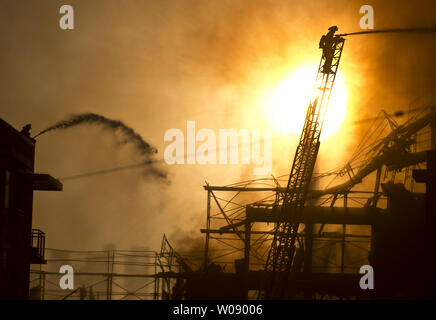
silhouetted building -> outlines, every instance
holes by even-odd
[[[35,140],[30,137],[30,125],[25,125],[21,133],[0,118],[0,299],[29,299],[29,282],[30,264],[44,264],[45,234],[40,230],[32,230],[32,218],[33,190],[62,190],[62,183],[47,174],[34,174]]]
[[[435,148],[436,141],[435,137],[436,133],[435,126],[433,123],[432,132],[432,150],[427,152],[427,170],[414,170],[413,175],[416,181],[426,184],[425,215],[423,220],[424,228],[424,244],[421,249],[423,256],[420,262],[422,262],[423,269],[421,273],[424,278],[424,297],[427,299],[436,299],[436,277],[435,273],[436,267],[436,257],[435,253],[436,239],[434,235],[434,228],[436,224],[436,152]]]

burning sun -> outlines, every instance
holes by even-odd
[[[306,110],[310,99],[315,81],[316,69],[310,68],[301,68],[279,81],[276,87],[266,99],[264,106],[274,129],[285,134],[293,134],[300,135],[304,123]],[[323,128],[322,137],[327,137],[336,131],[344,120],[346,115],[346,111],[347,93],[343,74],[339,71],[334,84],[333,90],[327,110]]]

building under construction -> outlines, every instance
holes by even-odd
[[[301,215],[294,257],[281,298],[306,299],[337,298],[377,299],[410,298],[431,298],[434,279],[432,272],[434,263],[432,228],[434,216],[436,153],[434,149],[434,139],[436,114],[432,108],[426,115],[401,125],[388,126],[389,133],[384,137],[362,147],[360,155],[335,172],[316,175],[312,179],[321,179],[331,176],[345,181],[322,190],[311,190]],[[294,207],[285,212],[281,210],[279,196],[287,190],[278,179],[248,181],[228,186],[204,186],[207,196],[207,219],[206,228],[201,230],[205,235],[204,271],[187,276],[183,290],[187,298],[255,298],[271,284],[272,272],[263,268],[276,231],[271,225],[291,221],[295,214]],[[375,290],[362,290],[358,282],[362,276],[359,271],[362,265],[372,265],[375,276]],[[418,151],[417,146],[427,143],[431,135],[432,151]],[[261,200],[244,204],[244,199],[251,198],[254,193]],[[417,182],[426,184],[425,192],[417,192]],[[372,185],[363,183],[365,177],[376,176]],[[381,123],[393,120],[384,119]]]
[[[422,108],[399,113],[408,115],[408,120],[399,125],[392,116],[383,111],[375,119],[364,138],[350,159],[343,167],[324,174],[314,174],[323,123],[344,46],[346,34],[336,35],[337,27],[333,26],[326,35],[321,38],[319,46],[323,51],[312,96],[310,100],[303,129],[289,176],[285,176],[285,180],[273,179],[248,181],[228,186],[203,186],[207,193],[206,228],[201,230],[206,236],[203,267],[198,272],[162,273],[163,277],[173,277],[177,280],[171,291],[176,298],[195,299],[290,299],[355,298],[359,299],[434,298],[435,241],[431,233],[435,221],[436,119],[436,107]],[[361,266],[371,266],[377,280],[374,289],[360,286]],[[311,186],[321,185],[320,180],[334,177],[324,189],[317,190]],[[426,183],[426,190],[420,190],[416,183]],[[365,178],[376,175],[372,183]]]

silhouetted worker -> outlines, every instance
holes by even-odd
[[[89,300],[95,300],[95,297],[93,291],[93,287],[91,286],[89,290]]]
[[[28,137],[30,137],[31,124],[28,124],[24,126],[21,131],[22,134]]]
[[[336,40],[334,34],[338,29],[338,27],[337,26],[333,26],[328,29],[329,31],[327,34],[322,36],[320,40],[319,47],[319,48],[323,49],[323,54],[325,61],[322,71],[324,73],[329,73],[332,71],[331,68],[334,52],[334,51],[336,44]]]
[[[85,285],[82,285],[82,288],[81,286],[79,290],[80,296],[80,300],[85,300],[86,296],[86,289]]]

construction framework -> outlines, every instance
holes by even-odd
[[[426,155],[423,151],[435,146],[436,116],[434,107],[425,107],[416,112],[402,125],[397,124],[387,113],[382,111],[369,126],[367,134],[345,165],[330,171],[314,175],[313,180],[326,188],[308,191],[306,207],[301,211],[301,222],[306,227],[299,231],[296,238],[301,249],[300,256],[295,261],[288,280],[285,284],[289,294],[294,298],[319,298],[325,296],[335,296],[344,298],[362,295],[361,291],[355,289],[360,276],[358,272],[361,265],[370,264],[374,245],[374,226],[379,219],[387,215],[387,191],[381,189],[382,184],[400,182],[420,198],[420,194],[411,177],[412,169],[425,167]],[[271,279],[271,273],[262,270],[271,243],[277,230],[268,226],[278,222],[291,222],[297,208],[288,208],[285,214],[277,209],[278,195],[285,192],[286,175],[276,178],[251,180],[225,186],[212,186],[207,183],[204,187],[207,193],[206,228],[200,231],[205,234],[205,248],[204,263],[217,263],[227,267],[226,272],[234,272],[235,276],[245,278],[247,298],[256,298],[259,291],[263,291]],[[363,180],[370,181],[362,187]],[[330,182],[319,182],[331,178]]]
[[[152,300],[166,300],[173,299],[172,290],[176,282],[173,275],[190,269],[185,262],[174,250],[164,234],[160,252],[145,250],[119,250],[111,249],[100,251],[75,251],[51,249],[46,249],[47,265],[40,265],[38,269],[31,269],[30,298],[36,300]],[[73,267],[74,273],[74,282],[73,289],[62,290],[59,283],[63,274],[59,273],[60,265],[69,265]]]

